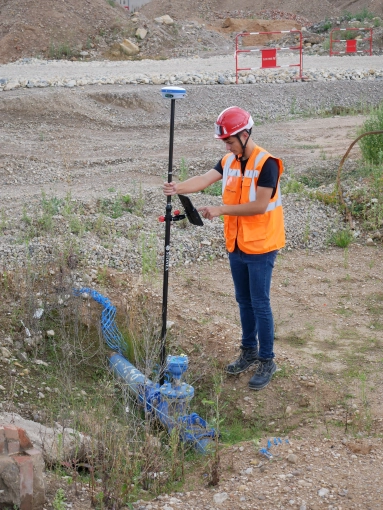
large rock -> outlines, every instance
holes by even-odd
[[[160,24],[170,25],[174,25],[175,22],[174,21],[169,15],[163,15],[163,16],[155,18],[154,21]]]
[[[138,28],[135,34],[136,37],[142,40],[145,39],[145,38],[147,34],[147,30],[144,28]]]
[[[58,424],[53,427],[47,427],[39,423],[29,420],[27,420],[16,414],[10,413],[0,413],[0,423],[6,423],[11,421],[16,427],[24,429],[28,437],[35,447],[39,448],[43,453],[45,462],[50,465],[54,465],[63,461],[68,461],[75,458],[79,458],[79,456],[86,456],[87,452],[91,455],[90,448],[91,441],[89,437],[85,436],[77,431],[68,427],[64,428]]]
[[[25,430],[12,424],[0,422],[0,508],[16,507],[22,510],[40,510],[44,507],[45,497],[44,477],[43,472],[45,467],[41,451],[33,446]]]
[[[138,46],[129,40],[128,39],[124,39],[122,43],[120,43],[120,48],[123,53],[129,56],[133,56],[138,54],[140,50]]]

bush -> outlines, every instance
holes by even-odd
[[[363,159],[368,162],[378,165],[383,163],[383,133],[381,134],[363,136],[359,142],[362,153]],[[369,118],[365,122],[359,132],[361,134],[371,131],[383,131],[383,103],[381,103],[379,107],[371,111]]]
[[[345,248],[347,248],[349,245],[354,239],[354,237],[352,231],[348,228],[344,229],[338,230],[332,233],[329,240],[330,244],[332,244],[338,247]]]

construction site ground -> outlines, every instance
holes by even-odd
[[[278,370],[269,386],[259,393],[247,388],[251,370],[237,377],[222,377],[222,415],[248,430],[254,422],[254,437],[230,446],[222,444],[219,485],[208,486],[210,463],[201,461],[189,464],[181,492],[154,499],[143,490],[135,509],[222,509],[378,510],[382,508],[383,445],[383,355],[383,247],[380,240],[367,245],[363,235],[345,249],[332,246],[318,250],[297,248],[280,251],[274,272],[271,297],[275,321],[275,351]],[[41,201],[42,192],[51,197],[70,197],[83,202],[102,200],[113,190],[124,195],[142,190],[154,199],[146,210],[146,221],[154,223],[164,211],[165,201],[157,197],[167,173],[169,134],[169,108],[164,105],[158,86],[107,85],[72,88],[22,89],[0,93],[0,171],[2,208],[9,217],[22,217],[24,206]],[[177,103],[174,154],[178,169],[183,158],[189,162],[190,175],[210,168],[225,152],[213,137],[213,124],[218,112],[234,103],[257,111],[258,122],[252,134],[257,143],[283,159],[291,175],[315,167],[319,171],[330,162],[336,167],[367,116],[359,108],[369,97],[374,105],[383,99],[382,82],[300,83],[277,85],[189,86],[187,99]],[[208,398],[213,368],[220,375],[226,364],[236,358],[240,341],[239,318],[227,258],[172,267],[169,282],[169,318],[173,323],[173,346],[189,355],[191,384]],[[64,488],[67,509],[80,510],[92,507],[86,487],[79,497],[64,478],[47,472],[47,509],[51,509],[58,488]],[[1,409],[31,416],[31,408],[9,398],[13,378],[22,370],[3,362],[0,366],[0,384],[8,390],[0,394]],[[378,66],[377,57],[350,57],[339,59],[313,57],[306,65],[329,69],[333,66]],[[322,2],[320,7],[290,2],[284,10],[301,14],[308,19],[321,19],[323,6],[338,14],[344,2]],[[349,104],[348,115],[321,115],[310,112],[310,100],[329,97],[331,88],[338,96],[325,107],[341,105],[340,112]],[[118,274],[104,282],[102,290],[124,310],[130,296],[121,297],[119,282],[125,275]],[[215,58],[182,60],[185,69],[198,71],[201,66],[228,66],[229,57],[221,56]],[[129,62],[136,73],[144,68],[179,71],[181,61]],[[11,62],[24,55],[9,35],[7,53],[0,53],[3,62]],[[143,8],[145,16],[166,14],[162,0]],[[260,455],[259,449],[278,436],[284,443],[272,446],[273,459]],[[33,65],[0,67],[0,72],[29,73]],[[170,15],[181,17],[183,2],[166,2]],[[49,75],[70,68],[54,63],[40,68]],[[162,282],[160,272],[151,283],[160,295]],[[22,13],[23,1],[14,2],[13,12]],[[355,161],[361,157],[357,146],[349,157]],[[49,37],[35,48],[47,51]],[[243,1],[237,9],[249,9],[251,3]],[[91,10],[90,2],[82,4],[85,14]],[[287,106],[288,114],[272,115]],[[258,9],[267,9],[267,2],[259,2]],[[109,4],[105,3],[105,18],[110,15]],[[112,64],[103,62],[105,73]],[[297,195],[296,206],[299,210],[301,198]],[[219,9],[213,1],[210,10]],[[2,338],[10,332],[1,330]],[[261,118],[264,110],[271,114]]]

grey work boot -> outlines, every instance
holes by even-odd
[[[277,367],[273,359],[268,359],[266,360],[260,359],[258,365],[254,374],[249,382],[249,389],[260,390],[267,386],[271,380],[273,375],[276,371]]]
[[[241,353],[239,357],[233,362],[226,366],[226,372],[232,375],[236,375],[244,371],[248,368],[255,364],[258,360],[258,348],[253,348],[241,347]]]

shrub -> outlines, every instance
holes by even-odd
[[[363,137],[359,142],[363,157],[365,161],[377,165],[383,163],[383,133],[376,135],[368,135]],[[369,116],[360,129],[359,134],[371,131],[383,131],[383,102],[377,108],[372,110]]]
[[[354,238],[352,231],[348,228],[344,229],[338,230],[332,233],[329,240],[330,244],[343,248],[347,248]]]

